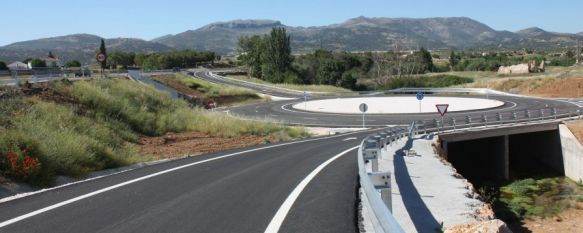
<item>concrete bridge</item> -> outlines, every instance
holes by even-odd
[[[531,172],[543,169],[547,172],[549,168],[558,174],[564,175],[576,181],[583,180],[583,149],[580,143],[562,122],[542,122],[536,123],[509,125],[504,125],[492,128],[476,128],[443,133],[439,135],[442,150],[440,154],[456,167],[460,173],[470,180],[508,180],[519,175],[523,171]]]

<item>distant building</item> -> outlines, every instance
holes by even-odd
[[[17,61],[12,63],[8,65],[7,64],[8,69],[12,71],[29,70],[30,68],[30,66],[24,63]]]
[[[42,58],[40,59],[46,62],[47,67],[59,67],[59,68],[64,66],[63,62],[62,62],[57,58],[45,57],[47,58]]]
[[[534,73],[545,72],[545,60],[541,61],[540,65],[537,66],[535,60],[532,60],[530,63],[526,64],[521,64],[509,66],[501,66],[498,71],[498,74],[504,74],[502,75],[511,74],[523,74]]]

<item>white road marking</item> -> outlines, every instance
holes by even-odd
[[[359,147],[360,146],[356,146],[340,153],[329,159],[320,165],[303,179],[289,195],[273,217],[265,231],[265,233],[277,233],[279,230],[289,211],[298,197],[301,193],[314,177],[328,165],[343,155]]]
[[[355,140],[358,138],[354,137],[348,137],[350,138],[346,138],[341,141],[344,141]]]
[[[340,137],[348,135],[346,134],[343,135],[339,135],[321,138],[311,139],[280,144],[247,150],[216,157],[196,162],[191,163],[177,167],[165,170],[145,176],[124,182],[105,188],[94,191],[68,200],[48,206],[26,214],[10,219],[0,223],[0,228],[7,226],[12,224],[35,216],[52,210],[90,197],[115,189],[134,183],[171,172],[175,171],[196,165],[212,161],[247,153],[271,148],[300,143]],[[353,133],[360,133],[365,131],[355,132]],[[353,134],[352,132],[347,134]],[[351,150],[355,148],[349,149]]]

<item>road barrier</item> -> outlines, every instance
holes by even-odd
[[[367,201],[363,203],[364,207],[372,212],[370,221],[375,232],[382,233],[404,233],[404,231],[392,214],[391,180],[391,176],[390,172],[384,171],[378,171],[378,161],[382,148],[386,148],[398,139],[408,136],[405,129],[399,127],[387,129],[379,134],[371,135],[363,140],[358,151],[358,165],[360,182],[364,197]],[[367,170],[366,162],[371,162],[370,171]],[[379,144],[372,146],[373,142]]]

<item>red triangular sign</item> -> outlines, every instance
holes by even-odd
[[[447,112],[447,110],[449,106],[449,104],[436,104],[436,107],[441,116],[444,116]]]

